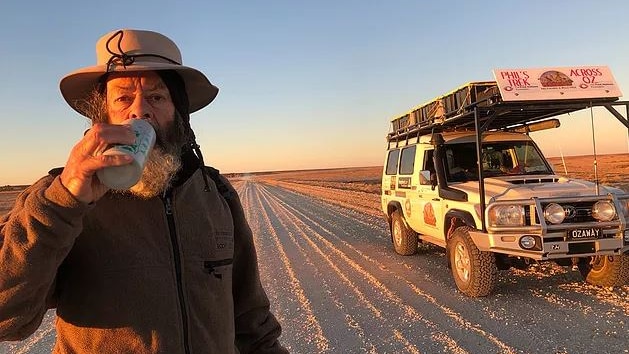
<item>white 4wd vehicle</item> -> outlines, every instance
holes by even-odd
[[[524,268],[534,261],[554,261],[563,266],[576,265],[587,282],[603,286],[616,286],[627,284],[629,277],[629,232],[627,228],[629,195],[616,188],[599,186],[592,182],[557,176],[534,142],[526,132],[550,126],[558,127],[557,115],[593,106],[604,106],[627,127],[627,121],[614,109],[615,104],[629,107],[629,102],[619,102],[617,98],[577,99],[525,102],[508,102],[503,100],[495,82],[471,83],[392,120],[393,130],[389,135],[382,180],[382,209],[389,223],[394,250],[403,256],[416,253],[418,242],[427,242],[444,248],[457,288],[466,295],[474,297],[489,295],[497,279],[498,270],[505,270],[511,267]]]

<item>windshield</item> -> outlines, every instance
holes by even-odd
[[[490,177],[535,174],[551,174],[552,170],[534,144],[529,141],[510,141],[506,142],[483,143],[482,159],[483,173],[484,177]],[[476,145],[472,143],[463,143],[461,144],[449,144],[445,146],[445,157],[446,175],[449,182],[461,182],[473,180],[478,180],[478,171],[476,163]]]

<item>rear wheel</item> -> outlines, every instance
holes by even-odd
[[[621,286],[629,283],[629,255],[625,254],[626,255],[610,256],[595,256],[580,260],[578,264],[579,270],[586,282],[595,285],[608,287]]]
[[[417,252],[418,236],[416,232],[409,228],[404,220],[402,213],[398,209],[391,214],[392,221],[391,222],[391,233],[393,245],[396,252],[401,255],[412,255]]]
[[[489,295],[493,289],[497,280],[497,275],[498,271],[494,254],[490,252],[482,252],[477,248],[469,234],[471,228],[464,226],[456,229],[453,233],[447,244],[448,252],[448,256],[452,272],[457,288],[466,295],[472,297],[480,297]]]

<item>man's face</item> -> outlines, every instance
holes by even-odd
[[[168,89],[159,76],[153,72],[144,72],[131,74],[112,74],[107,82],[105,108],[108,122],[112,124],[123,124],[126,120],[136,118],[144,119],[150,122],[156,130],[157,139],[155,147],[151,151],[141,178],[137,184],[130,189],[131,193],[142,198],[150,198],[158,195],[168,188],[173,177],[181,166],[180,150],[184,143],[183,127],[181,117],[177,114]]]
[[[106,95],[106,106],[109,123],[114,124],[121,124],[128,119],[136,118],[143,119],[147,119],[155,128],[163,133],[169,130],[173,125],[175,114],[175,108],[169,93],[168,89],[159,76],[154,72],[139,72],[141,73],[126,74],[122,73],[116,74],[112,74],[107,82]]]

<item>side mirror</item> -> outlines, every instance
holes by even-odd
[[[431,173],[429,170],[421,170],[419,174],[420,184],[421,185],[430,185],[432,184]]]
[[[437,185],[437,178],[436,173],[432,172],[429,170],[421,170],[419,174],[420,181],[420,185],[430,185],[432,190],[436,190],[435,189]]]

